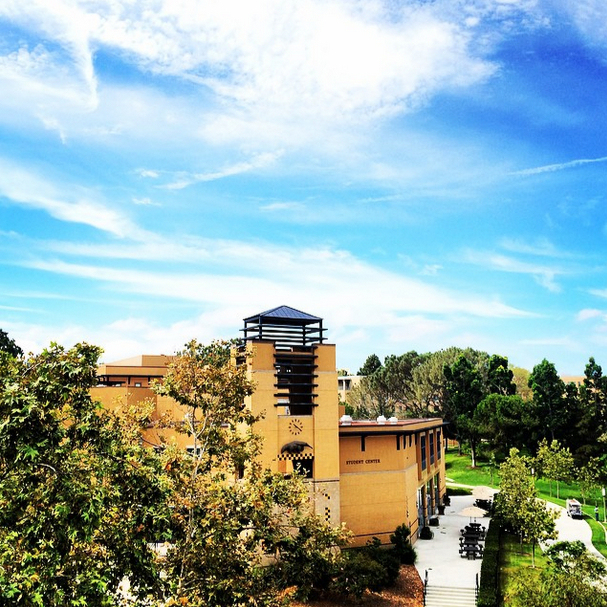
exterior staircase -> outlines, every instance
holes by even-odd
[[[476,607],[476,595],[475,588],[461,588],[447,587],[428,585],[426,588],[425,607]]]

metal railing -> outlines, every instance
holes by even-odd
[[[475,604],[478,604],[479,590],[479,575],[480,574],[476,573],[475,578]]]
[[[423,585],[423,606],[425,607],[426,605],[426,598],[428,583],[428,570],[425,570],[424,580]]]

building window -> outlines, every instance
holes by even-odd
[[[293,469],[303,476],[304,478],[309,479],[313,478],[313,458],[306,458],[304,459],[293,459]]]
[[[430,465],[433,465],[435,462],[434,438],[434,434],[432,431],[429,436],[429,440],[430,460]]]
[[[420,437],[421,462],[421,470],[425,470],[427,466],[426,440],[425,434]]]
[[[442,454],[442,441],[441,430],[437,430],[437,457],[440,461]]]

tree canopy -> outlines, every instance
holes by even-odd
[[[548,510],[543,501],[537,499],[537,492],[531,472],[531,460],[520,455],[518,449],[512,448],[509,457],[500,465],[500,491],[495,500],[495,507],[496,515],[519,535],[522,541],[531,542],[533,548],[532,557],[533,565],[535,557],[535,547],[538,542],[554,537],[556,512]]]
[[[359,370],[357,375],[362,376],[371,376],[383,366],[379,358],[376,354],[372,354],[367,357],[365,362]]]
[[[169,538],[169,511],[166,504],[160,464],[153,451],[142,448],[139,438],[140,423],[146,422],[146,411],[118,416],[103,410],[90,399],[89,389],[96,384],[96,367],[100,350],[94,346],[80,344],[67,351],[56,345],[27,360],[0,353],[0,595],[6,604],[31,607],[63,607],[69,605],[117,606],[120,584],[128,576],[132,595],[138,599],[160,595],[162,583],[158,574],[156,557],[149,543]]]
[[[155,388],[181,405],[179,415],[152,422],[153,405],[143,403],[134,408],[119,406],[116,412],[107,411],[91,400],[90,389],[95,385],[99,348],[82,343],[67,351],[56,345],[26,360],[0,352],[0,604],[21,607],[104,607],[188,605],[192,607],[281,606],[295,593],[304,596],[339,573],[342,563],[339,549],[349,537],[343,528],[333,528],[311,510],[307,486],[297,475],[288,478],[261,468],[255,458],[261,441],[252,430],[255,419],[244,405],[244,397],[254,389],[243,368],[235,365],[226,342],[204,346],[192,341],[170,364],[165,382]],[[140,432],[153,422],[188,434],[195,446],[191,453],[168,443],[155,450],[142,445]],[[166,546],[164,551],[156,552],[156,545]]]
[[[21,348],[17,345],[15,341],[9,337],[8,333],[0,329],[0,352],[4,352],[14,357],[19,357],[23,356],[23,352]]]

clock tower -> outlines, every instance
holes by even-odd
[[[306,477],[316,512],[335,525],[340,523],[339,484],[339,416],[335,346],[325,342],[322,319],[286,306],[281,306],[244,319],[244,346],[249,356],[240,356],[240,362],[247,365],[249,376],[257,388],[247,403],[253,414],[262,416],[255,430],[264,437],[261,463],[273,470],[287,474],[297,470]]]

